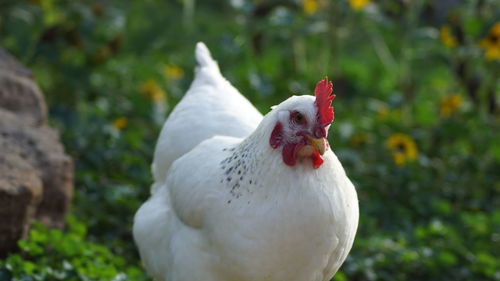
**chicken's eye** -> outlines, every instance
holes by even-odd
[[[292,119],[294,123],[301,125],[307,124],[306,123],[306,119],[304,115],[297,111],[293,111],[291,115],[291,119]]]

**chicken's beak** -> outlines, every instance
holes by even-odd
[[[327,149],[327,140],[324,138],[315,138],[309,135],[305,135],[306,139],[309,141],[311,146],[312,146],[318,151],[320,155],[323,155]]]

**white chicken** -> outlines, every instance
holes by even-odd
[[[134,238],[147,271],[158,281],[327,281],[333,276],[345,259],[352,246],[358,223],[358,204],[356,192],[339,161],[330,148],[326,138],[328,129],[334,117],[331,102],[335,96],[331,94],[333,85],[325,79],[316,84],[315,96],[293,96],[276,106],[264,117],[222,76],[216,63],[203,43],[198,43],[195,51],[198,64],[194,81],[185,96],[173,111],[165,123],[157,144],[152,167],[154,180],[150,199],[142,205],[135,215],[133,230]]]

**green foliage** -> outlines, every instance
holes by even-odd
[[[134,212],[147,197],[151,179],[149,168],[156,139],[162,122],[189,86],[194,65],[193,52],[196,41],[206,42],[227,78],[263,112],[293,94],[310,93],[316,81],[327,75],[334,81],[336,119],[330,131],[330,143],[356,186],[360,202],[360,225],[353,249],[335,280],[499,280],[500,200],[497,195],[500,190],[500,130],[498,101],[500,69],[492,43],[485,44],[499,18],[500,6],[496,1],[406,1],[390,0],[368,1],[270,1],[159,1],[96,1],[31,0],[0,2],[0,35],[3,45],[32,69],[48,100],[52,124],[60,129],[65,147],[76,161],[76,194],[72,212],[81,223],[70,219],[68,233],[36,226],[27,240],[21,243],[22,252],[3,260],[0,280],[9,280],[10,276],[24,280],[62,280],[62,275],[85,280],[140,279],[144,277],[136,267],[140,262],[131,238],[131,225]],[[369,4],[355,7],[354,2]]]
[[[87,229],[85,225],[71,216],[67,219],[67,232],[56,229],[49,229],[37,223],[34,224],[27,239],[19,241],[20,252],[9,256],[6,260],[0,262],[0,280],[24,281],[39,280],[82,280],[86,281],[95,280],[145,280],[145,276],[138,267],[131,266],[127,267],[124,259],[111,253],[106,246],[87,241],[86,236]]]

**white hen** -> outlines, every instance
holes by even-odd
[[[319,82],[315,90],[316,96],[293,96],[272,109],[264,118],[242,95],[223,78],[204,43],[197,43],[196,56],[199,66],[190,89],[168,118],[159,138],[152,167],[155,179],[150,200],[142,205],[135,216],[133,234],[146,270],[158,281],[327,281],[334,275],[351,249],[358,223],[358,203],[355,190],[334,153],[330,150],[326,137],[329,126],[333,119],[331,84],[326,79]]]

